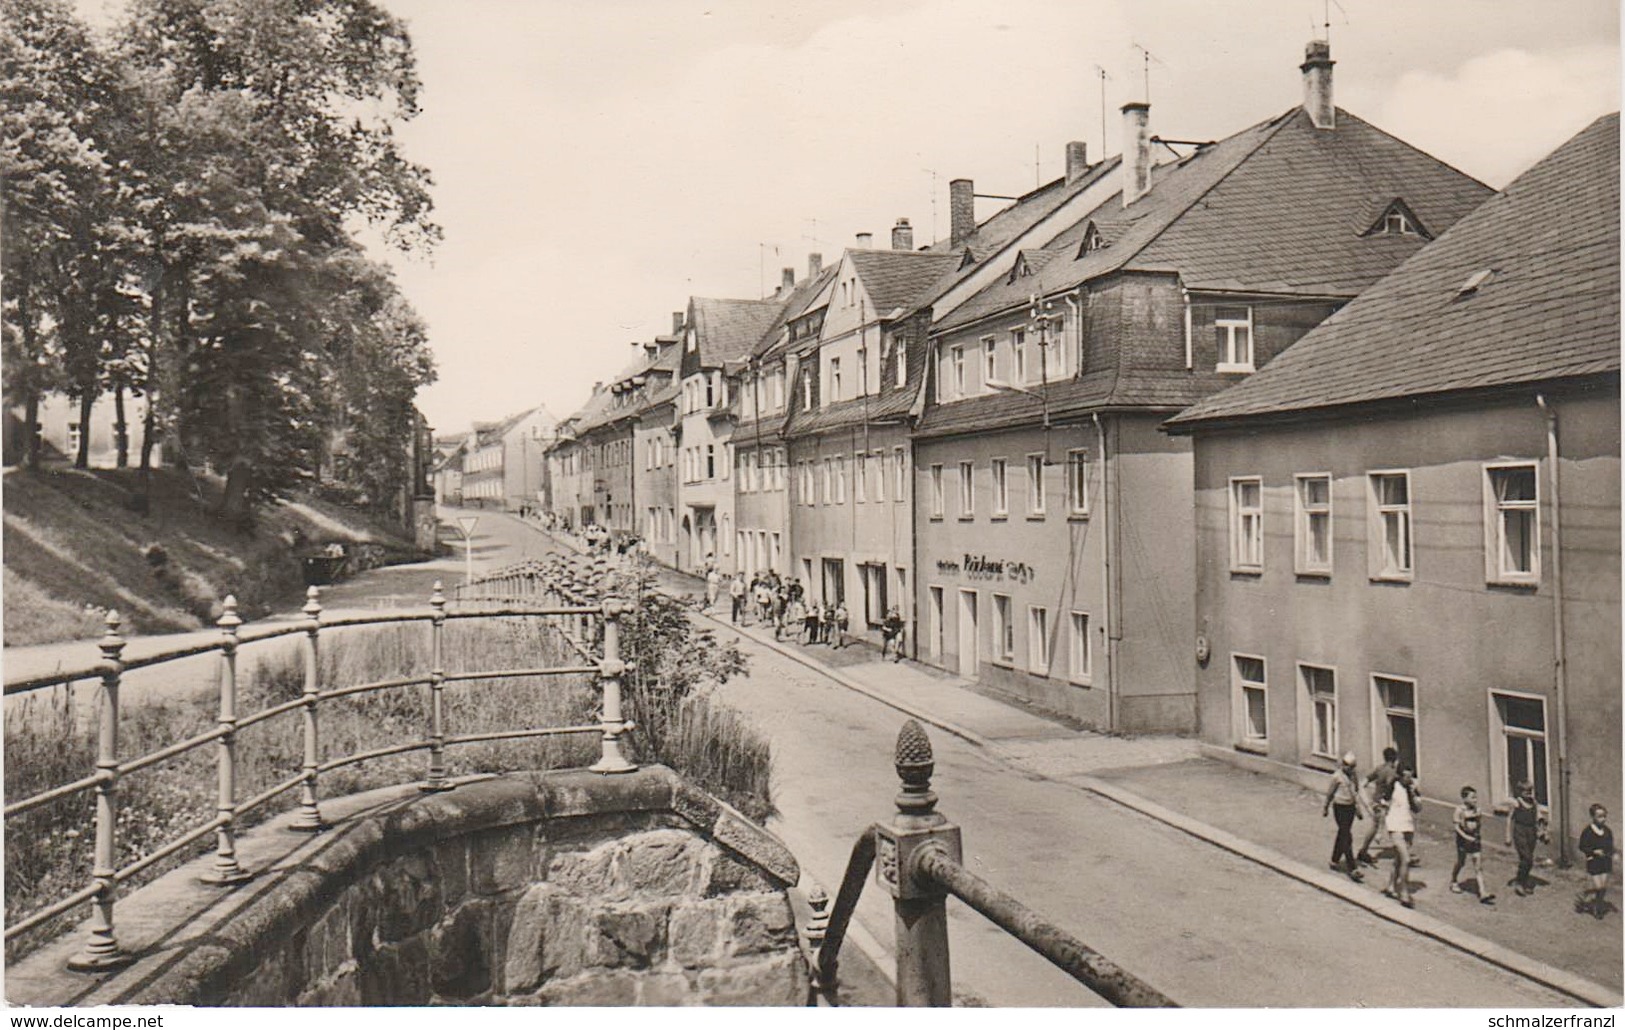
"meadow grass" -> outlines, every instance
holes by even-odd
[[[629,696],[629,708],[661,721],[648,732],[634,730],[627,742],[636,761],[664,763],[757,819],[768,815],[769,745],[736,714],[697,692],[672,705],[651,705]],[[5,910],[8,924],[88,884],[93,851],[94,793],[84,792],[6,821]],[[215,815],[217,745],[210,744],[120,779],[117,865],[123,867]],[[579,675],[455,682],[444,686],[445,727],[451,735],[522,728],[592,724],[597,721],[598,689],[594,676]],[[5,722],[5,797],[16,801],[89,774],[95,763],[95,728],[77,716],[68,691],[59,687],[8,709]],[[431,693],[426,685],[335,698],[321,704],[319,718],[322,759],[429,737]],[[319,676],[324,688],[427,675],[430,665],[430,628],[424,623],[330,630],[319,639]],[[574,665],[580,662],[554,629],[534,619],[448,621],[444,633],[444,668],[449,672]],[[586,766],[600,754],[596,734],[459,744],[445,750],[448,775]],[[236,747],[237,795],[240,802],[296,774],[303,757],[303,720],[296,710],[239,731]],[[217,726],[215,698],[126,701],[121,709],[119,754],[126,761]],[[304,686],[304,656],[298,646],[284,647],[252,665],[243,660],[238,708],[239,718],[298,697]],[[320,795],[335,796],[424,778],[429,755],[421,751],[375,759],[322,774]],[[81,907],[7,944],[7,961],[20,957],[83,917]],[[169,860],[157,863],[120,887],[125,892],[214,847],[212,836]],[[241,830],[298,804],[297,788],[239,820]]]

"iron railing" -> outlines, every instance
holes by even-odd
[[[807,936],[813,949],[813,991],[833,1002],[838,1001],[838,957],[870,869],[893,897],[896,917],[896,994],[898,1005],[945,1007],[953,1003],[945,899],[952,894],[1115,1007],[1178,1007],[1171,999],[963,867],[959,828],[936,811],[937,797],[929,788],[934,765],[930,741],[918,723],[909,719],[898,736],[895,764],[903,786],[895,801],[898,812],[890,825],[874,824],[857,837],[834,903],[819,895],[809,898],[812,916]]]
[[[97,664],[14,681],[3,686],[7,698],[91,678],[99,681],[96,760],[91,774],[5,805],[3,815],[8,822],[43,805],[95,790],[94,845],[90,884],[4,927],[6,942],[84,904],[92,906],[85,944],[68,966],[86,972],[116,968],[138,957],[121,948],[115,932],[115,903],[120,884],[213,833],[216,857],[206,881],[226,888],[244,882],[252,875],[236,858],[235,826],[243,817],[296,788],[300,797],[291,828],[310,832],[323,829],[319,786],[324,773],[373,759],[418,751],[429,752],[422,790],[443,792],[456,786],[446,775],[445,748],[484,741],[599,733],[601,754],[591,770],[607,775],[636,769],[622,752],[622,737],[634,727],[622,715],[621,689],[625,666],[620,657],[620,620],[628,607],[616,597],[585,603],[586,591],[539,574],[527,582],[534,589],[515,604],[511,594],[498,604],[449,611],[440,583],[436,583],[427,610],[323,619],[318,588],[310,587],[300,621],[243,633],[235,599],[225,598],[218,641],[170,649],[126,662],[119,614],[109,612]],[[137,757],[119,755],[120,687],[125,672],[211,653],[220,654],[218,725],[211,730]],[[130,774],[212,744],[216,748],[218,773],[216,815],[123,867],[116,866],[119,782]],[[601,691],[599,722],[586,725],[525,728],[457,735],[448,733],[443,695],[446,684],[467,680],[536,678],[595,674]],[[444,631],[452,619],[537,618],[553,621],[581,662],[549,667],[448,672],[444,667]],[[410,624],[423,621],[430,626],[430,669],[423,675],[341,686],[322,684],[318,659],[322,634],[337,628]],[[323,756],[318,715],[325,703],[362,693],[428,687],[429,721],[426,737],[341,756]],[[303,754],[299,770],[247,800],[237,798],[236,738],[241,729],[296,711],[302,715]],[[303,636],[303,688],[300,697],[241,717],[237,711],[237,656],[244,646],[296,635]],[[602,619],[602,653],[592,651],[595,619]]]

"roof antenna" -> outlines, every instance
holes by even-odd
[[[1035,189],[1042,185],[1040,158],[1040,144],[1035,144]]]
[[[1149,105],[1151,101],[1149,87],[1149,71],[1151,63],[1155,62],[1158,66],[1166,68],[1166,64],[1144,47],[1136,42],[1130,44],[1142,53],[1144,84],[1144,101]]]
[[[1345,25],[1350,23],[1346,12],[1336,0],[1323,0],[1323,29],[1325,42],[1330,46],[1331,38],[1330,30],[1331,24],[1330,11],[1334,6],[1342,16]]]
[[[930,194],[931,198],[932,228],[930,237],[933,243],[937,241],[938,221],[937,209],[938,205],[937,186],[937,172],[933,169],[922,169],[922,171],[930,173],[932,182]]]
[[[1100,111],[1102,136],[1100,154],[1102,161],[1107,153],[1106,88],[1106,81],[1111,78],[1104,67],[1097,63],[1092,65],[1098,73],[1100,81]]]

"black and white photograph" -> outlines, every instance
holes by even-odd
[[[4,999],[16,1025],[188,1028],[223,1006],[266,1028],[299,1007],[322,1026],[523,1008],[748,1010],[930,1008],[1054,1010],[1151,1009],[1266,1027],[1450,1018],[1467,1027],[1610,1026],[1625,1004],[1625,905],[1616,875],[1622,795],[1620,5],[1605,0],[0,0],[0,381],[3,385]]]

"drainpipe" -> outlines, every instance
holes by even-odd
[[[1182,286],[1181,291],[1183,306],[1184,341],[1185,355],[1185,366],[1188,371],[1193,369],[1192,307],[1189,290]]]
[[[1559,450],[1557,413],[1538,392],[1534,399],[1545,417],[1550,500],[1552,589],[1553,593],[1554,686],[1558,728],[1557,751],[1558,758],[1557,807],[1559,834],[1559,864],[1566,867],[1570,864],[1570,818],[1567,699],[1566,648],[1560,526],[1560,507]]]
[[[1092,418],[1097,434],[1101,458],[1101,498],[1104,562],[1103,621],[1106,639],[1108,720],[1107,731],[1115,731],[1117,723],[1116,704],[1116,637],[1113,630],[1113,575],[1114,563],[1109,480],[1109,467],[1105,429],[1097,413],[1092,413]]]

